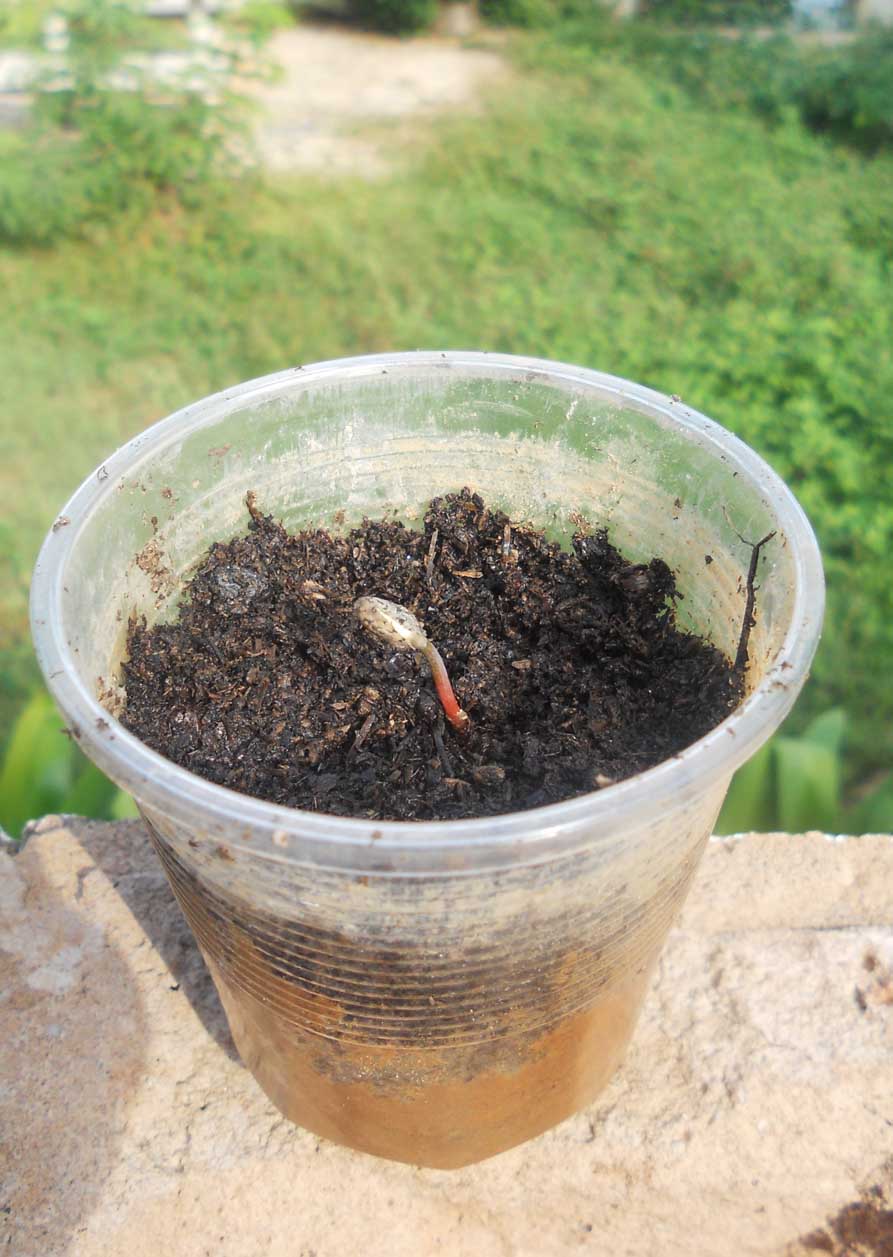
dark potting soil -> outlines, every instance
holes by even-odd
[[[628,563],[601,531],[574,536],[572,553],[485,505],[468,490],[432,500],[420,533],[392,520],[369,521],[341,537],[319,530],[290,535],[248,497],[248,535],[213,546],[190,583],[176,624],[130,624],[123,722],[140,739],[176,763],[218,784],[283,805],[370,819],[456,819],[525,810],[607,786],[676,754],[720,722],[742,699],[741,672],[714,647],[675,625],[675,577],[660,557],[643,564]],[[387,598],[413,611],[443,656],[459,701],[471,719],[465,733],[446,722],[425,660],[382,643],[359,624],[352,606],[364,594]]]

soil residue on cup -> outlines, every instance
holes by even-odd
[[[678,753],[726,717],[742,699],[742,673],[712,645],[676,626],[676,581],[665,561],[631,564],[610,544],[606,531],[580,532],[567,552],[530,526],[518,524],[467,490],[432,500],[420,532],[393,520],[366,521],[341,537],[316,529],[291,535],[248,496],[248,535],[213,545],[188,585],[176,622],[148,627],[144,620],[131,622],[123,677],[127,699],[122,723],[149,746],[198,775],[243,793],[292,807],[372,819],[428,820],[486,816],[538,807],[613,784]],[[410,610],[441,654],[470,726],[458,732],[444,718],[427,663],[412,651],[396,650],[364,629],[353,608],[359,597],[383,597]]]

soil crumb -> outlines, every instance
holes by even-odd
[[[714,646],[677,627],[675,578],[664,560],[633,565],[612,546],[605,530],[577,533],[568,552],[531,527],[513,522],[468,490],[432,499],[420,532],[393,520],[367,521],[341,537],[318,529],[291,535],[248,496],[248,534],[213,546],[189,584],[176,622],[148,627],[144,620],[130,623],[123,723],[146,744],[192,772],[242,793],[292,807],[372,819],[453,819],[493,815],[536,807],[609,786],[681,751],[720,722],[742,699],[741,673]],[[445,660],[459,702],[471,718],[469,731],[459,732],[445,721],[428,667],[417,655],[383,644],[361,627],[352,606],[364,594],[393,600],[415,614]]]
[[[862,1193],[862,1198],[845,1206],[824,1227],[799,1238],[799,1249],[808,1253],[827,1254],[831,1257],[893,1257],[893,1210],[885,1207],[890,1201],[884,1188],[879,1183]]]

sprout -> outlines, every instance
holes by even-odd
[[[413,650],[427,659],[438,695],[448,720],[459,731],[466,731],[470,722],[467,714],[460,706],[453,691],[443,659],[415,616],[403,606],[379,597],[364,596],[355,601],[354,610],[362,626],[381,641],[399,650]]]

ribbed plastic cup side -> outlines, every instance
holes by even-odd
[[[277,1106],[299,1124],[351,1146],[401,1160],[450,1167],[494,1154],[546,1129],[590,1100],[609,1078],[627,1045],[655,959],[684,898],[725,785],[703,800],[664,817],[660,825],[625,833],[619,843],[515,869],[484,873],[458,870],[437,880],[318,871],[294,866],[280,870],[268,895],[269,861],[178,830],[165,817],[143,809],[157,852],[221,991],[240,1054]]]

